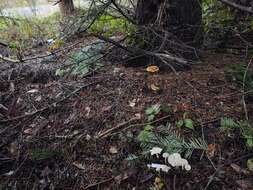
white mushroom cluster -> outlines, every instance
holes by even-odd
[[[153,163],[148,165],[149,168],[153,168],[157,171],[162,171],[167,173],[171,168],[170,166],[175,167],[181,167],[187,171],[190,171],[191,169],[191,167],[187,160],[181,157],[182,156],[178,153],[176,153],[170,154],[165,152],[165,153],[162,154],[162,156],[165,160],[165,164],[169,163],[168,164],[171,166],[166,165]],[[162,152],[162,148],[158,147],[153,147],[150,151],[151,155],[156,155],[157,158],[159,158],[159,156]]]
[[[191,167],[186,159],[182,158],[180,154],[178,153],[174,153],[170,155],[167,153],[163,153],[163,158],[165,158],[165,163],[169,163],[172,167],[182,167],[182,169],[185,169],[187,171],[191,170]]]

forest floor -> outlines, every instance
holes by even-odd
[[[29,66],[37,64],[35,59],[24,65],[19,64],[17,69],[14,63],[1,62],[0,95],[0,189],[144,189],[149,189],[154,183],[155,179],[158,175],[164,182],[164,189],[172,190],[181,189],[205,189],[220,190],[253,189],[253,173],[247,169],[246,161],[253,156],[253,152],[247,149],[239,134],[228,136],[219,131],[221,117],[229,117],[240,119],[244,118],[244,111],[242,101],[242,94],[237,85],[226,80],[224,69],[227,65],[240,63],[245,60],[237,55],[206,52],[201,56],[201,63],[195,65],[189,70],[179,71],[177,75],[170,71],[161,70],[157,73],[152,74],[147,72],[145,67],[125,67],[119,64],[113,64],[105,61],[102,68],[83,77],[58,77],[44,68],[55,68],[63,63],[67,54],[61,54],[59,59],[55,62],[43,65],[35,74]],[[214,145],[209,156],[196,151],[189,161],[192,167],[190,172],[177,170],[172,172],[159,174],[145,167],[147,163],[133,167],[130,167],[125,159],[131,154],[141,152],[140,147],[135,139],[147,121],[145,114],[145,108],[155,104],[168,105],[172,111],[169,115],[159,114],[152,123],[156,125],[170,123],[174,125],[186,111],[195,124],[195,130],[178,129],[179,133],[186,138],[195,137],[203,137],[208,145]],[[253,102],[247,101],[247,109],[249,117],[253,115]],[[149,86],[153,84],[160,87],[156,92]],[[124,138],[130,133],[132,137]]]

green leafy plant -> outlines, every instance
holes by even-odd
[[[246,76],[245,73],[247,66],[246,64],[235,64],[237,65],[232,65],[226,68],[225,71],[226,77],[228,80],[236,82],[240,87],[243,87],[244,78],[244,74],[245,76],[244,90],[250,93],[247,93],[248,96],[252,98],[253,96],[253,72],[252,68],[249,68],[247,71]]]
[[[156,104],[151,106],[145,110],[145,114],[147,115],[148,119],[149,122],[153,120],[155,117],[155,116],[159,114],[161,110],[161,106],[158,104]]]
[[[183,115],[183,119],[180,120],[176,122],[176,126],[180,128],[183,127],[185,127],[189,129],[194,130],[195,128],[194,127],[194,123],[192,119],[187,118],[187,113],[184,113]]]
[[[132,24],[127,20],[123,18],[119,18],[109,15],[102,15],[93,23],[90,30],[95,33],[103,33],[104,36],[109,37],[116,35],[118,33],[122,33],[127,34],[132,32],[135,28],[133,24]]]
[[[251,125],[248,121],[235,121],[234,119],[230,118],[221,118],[220,125],[220,129],[224,132],[228,133],[229,134],[233,132],[237,129],[240,131],[241,139],[242,137],[245,141],[245,145],[250,149],[252,149],[253,147],[253,129]]]
[[[145,126],[144,128],[139,134],[137,139],[142,149],[142,153],[139,156],[131,154],[127,159],[133,166],[138,160],[144,157],[149,159],[150,150],[154,147],[158,147],[162,148],[164,152],[166,152],[170,154],[177,153],[184,153],[186,157],[190,157],[195,149],[204,151],[207,150],[207,145],[205,141],[203,139],[199,138],[193,138],[187,141],[185,140],[172,130],[171,126],[172,125],[168,124],[166,126],[162,125],[157,127],[149,125]]]
[[[152,148],[157,146],[161,148],[166,152],[170,154],[175,153],[185,153],[186,157],[190,157],[194,149],[206,150],[207,149],[207,145],[204,140],[196,138],[186,141],[172,130],[170,124],[169,124],[165,126],[162,126],[164,125],[159,126],[154,129],[154,128],[149,129],[147,133],[145,134],[144,138],[138,138],[141,144],[142,149],[145,151],[151,150]],[[144,128],[144,132],[148,130]]]
[[[230,132],[238,127],[238,124],[231,118],[223,117],[225,118],[221,118],[220,124],[220,128],[221,130],[226,132]]]
[[[82,77],[88,73],[92,70],[97,70],[101,68],[102,66],[102,62],[101,64],[100,60],[102,56],[100,53],[100,52],[102,48],[102,42],[98,41],[94,43],[85,47],[80,51],[72,54],[70,57],[70,59],[72,63],[71,67],[69,67],[65,69],[57,69],[55,74],[57,75],[55,76],[62,76],[68,73],[69,73],[72,75],[77,75],[81,77]]]
[[[251,149],[253,148],[253,127],[246,121],[242,121],[238,122],[238,124],[240,129],[240,133],[243,139],[245,139],[245,143],[248,148]]]

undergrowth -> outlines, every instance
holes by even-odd
[[[248,149],[252,149],[253,147],[253,128],[250,122],[245,120],[237,121],[232,118],[228,118],[224,117],[226,118],[221,118],[220,126],[221,131],[226,133],[229,137],[231,135],[229,134],[236,132],[234,131],[238,130],[241,137],[244,141]]]
[[[244,92],[246,92],[246,94],[245,95],[251,98],[253,98],[253,70],[250,66],[246,72],[247,66],[247,65],[243,63],[241,64],[231,65],[225,69],[226,77],[228,80],[236,82],[242,90],[244,85]]]
[[[194,150],[206,151],[208,146],[204,139],[200,138],[195,138],[193,137],[189,139],[185,139],[176,132],[175,127],[170,122],[165,125],[153,125],[149,123],[154,120],[158,115],[159,113],[163,112],[164,108],[157,104],[146,109],[145,113],[147,117],[148,122],[140,132],[137,137],[137,142],[139,143],[142,150],[141,154],[137,155],[133,154],[130,154],[127,159],[131,165],[134,165],[142,159],[146,159],[150,160],[149,154],[151,149],[155,147],[161,148],[165,152],[169,154],[178,153],[183,154],[186,158],[190,158]],[[164,109],[167,110],[167,114],[169,114],[168,109]]]
[[[19,46],[23,48],[28,47],[39,41],[44,41],[50,38],[56,38],[58,35],[58,31],[57,22],[59,21],[60,17],[59,13],[57,13],[45,18],[36,18],[38,17],[27,18],[20,16],[15,16],[15,18],[3,17],[0,18],[0,27],[1,39],[5,41],[15,47]]]

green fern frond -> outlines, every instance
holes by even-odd
[[[148,151],[152,149],[154,147],[159,147],[163,149],[166,152],[170,154],[175,153],[181,153],[185,152],[185,153],[189,158],[194,150],[207,150],[207,146],[206,142],[202,139],[192,139],[188,141],[186,141],[177,134],[171,130],[167,127],[163,126],[159,126],[157,131],[149,131],[148,135],[145,137],[146,141],[141,141],[141,146],[143,150]]]

